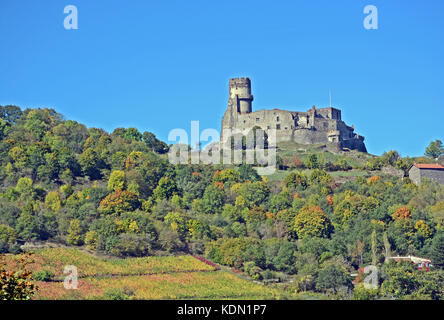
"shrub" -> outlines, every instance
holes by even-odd
[[[379,290],[377,289],[366,289],[362,283],[357,285],[356,285],[353,292],[353,299],[356,300],[374,300],[378,299],[379,295]]]
[[[146,256],[150,254],[151,248],[151,243],[152,239],[149,236],[145,235],[125,234],[121,234],[111,250],[111,254],[122,257],[133,256]]]
[[[274,272],[273,272],[270,270],[266,270],[262,272],[262,278],[265,280],[269,280],[274,278]]]
[[[132,298],[133,295],[134,297],[134,292],[129,289],[125,288],[124,289],[114,288],[109,288],[104,292],[103,297],[104,299],[109,300],[128,300]]]
[[[46,281],[44,282],[51,281],[54,277],[54,273],[48,270],[40,270],[42,271],[38,271],[33,274],[33,279],[36,281]]]
[[[383,160],[380,158],[372,158],[366,162],[365,167],[366,169],[372,171],[377,170],[381,170],[381,169],[384,164]]]
[[[260,240],[255,239],[251,238],[231,238],[227,239],[219,239],[215,241],[210,242],[206,247],[206,256],[211,260],[217,263],[234,267],[241,268],[246,261],[251,261],[255,259],[253,258],[259,259],[258,255],[253,252],[255,247],[260,247]]]

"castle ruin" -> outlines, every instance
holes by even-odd
[[[276,142],[285,141],[292,141],[302,144],[316,144],[325,143],[332,151],[340,151],[345,148],[357,150],[363,152],[367,152],[364,142],[364,137],[354,133],[354,128],[347,125],[341,119],[341,110],[332,107],[324,108],[316,108],[314,106],[306,112],[282,110],[278,109],[252,111],[253,96],[251,93],[251,82],[249,78],[235,78],[229,80],[229,96],[228,107],[222,120],[222,132],[226,129],[235,129],[244,131],[258,126],[266,132],[270,129],[276,129]],[[220,141],[224,142],[228,138],[222,136]]]

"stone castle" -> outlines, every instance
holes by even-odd
[[[353,149],[363,152],[367,152],[364,142],[364,137],[354,133],[354,127],[346,124],[341,119],[341,110],[332,107],[324,108],[316,108],[314,106],[306,112],[282,110],[278,109],[252,111],[253,96],[251,93],[251,82],[249,78],[235,78],[229,80],[229,94],[228,107],[222,120],[222,130],[229,129],[247,130],[258,126],[266,132],[270,129],[276,129],[276,142],[285,141],[292,141],[302,144],[326,144],[331,151],[342,151],[344,148]],[[222,142],[227,139],[221,138]]]

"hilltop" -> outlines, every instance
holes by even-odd
[[[35,241],[85,249],[98,254],[115,257],[124,269],[132,269],[124,259],[179,255],[193,255],[202,257],[248,279],[264,283],[278,282],[285,295],[304,292],[331,298],[393,298],[418,297],[432,299],[442,299],[444,257],[441,252],[444,245],[444,187],[427,181],[417,186],[404,176],[412,162],[436,162],[433,158],[403,158],[395,151],[389,151],[379,157],[353,150],[330,153],[324,144],[300,145],[293,142],[280,141],[277,148],[279,169],[273,176],[259,176],[252,165],[236,165],[170,164],[166,153],[170,147],[149,132],[140,133],[136,128],[117,128],[111,134],[99,128],[89,128],[75,121],[67,120],[53,109],[26,109],[7,106],[0,108],[0,249],[2,253],[19,254]],[[385,271],[379,290],[369,291],[362,288],[362,279],[349,276],[370,263]],[[383,262],[393,255],[412,255],[431,259],[435,267],[428,273],[420,272],[410,265]],[[408,274],[410,284],[399,291],[399,274]],[[196,290],[204,289],[207,275],[196,282]],[[104,270],[113,269],[109,265],[93,262],[88,268],[101,264]],[[62,263],[61,256],[52,259],[57,266]],[[142,294],[138,298],[151,298]],[[119,281],[112,285],[123,286]]]

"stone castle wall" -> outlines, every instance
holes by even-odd
[[[354,133],[354,128],[346,125],[341,119],[341,110],[330,107],[318,109],[314,107],[306,112],[290,111],[279,109],[252,111],[252,105],[253,97],[251,94],[251,81],[247,78],[230,79],[229,88],[229,98],[228,107],[222,120],[222,130],[226,128],[244,130],[252,129],[254,127],[260,127],[265,131],[271,129],[276,129],[276,134],[277,142],[282,141],[293,141],[303,144],[309,144],[328,143],[333,144],[337,150],[344,148],[355,149],[366,152],[364,141],[364,137],[358,135]],[[225,141],[224,136],[220,140]]]

